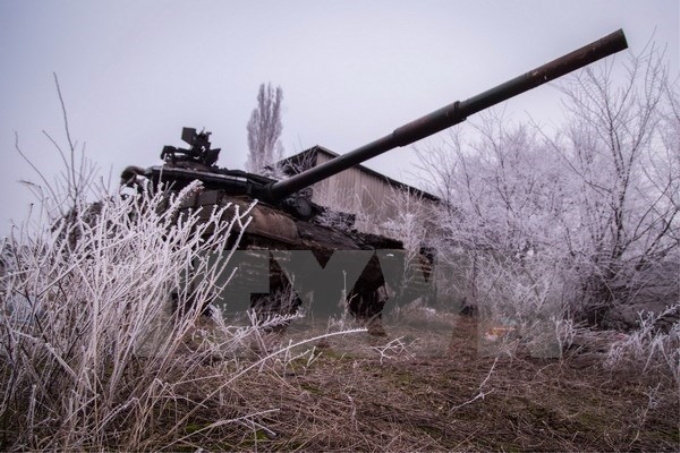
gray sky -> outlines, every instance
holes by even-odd
[[[72,137],[86,145],[87,153],[115,183],[123,167],[133,164],[145,167],[158,164],[162,145],[179,145],[182,126],[212,130],[213,146],[222,148],[220,166],[243,169],[246,158],[246,127],[260,83],[269,81],[284,88],[283,143],[288,156],[319,143],[342,154],[385,134],[408,121],[454,101],[467,98],[622,27],[633,52],[640,52],[653,36],[657,46],[667,46],[666,55],[672,73],[677,75],[680,50],[680,5],[678,0],[614,0],[410,1],[184,1],[172,0],[94,1],[0,0],[0,188],[3,200],[0,209],[0,236],[9,233],[10,219],[24,219],[32,196],[17,180],[38,179],[14,149],[15,131],[24,152],[49,176],[61,170],[56,151],[41,131],[46,130],[60,143],[65,143],[63,124],[52,72],[56,72],[65,98]],[[505,104],[506,113],[520,119],[529,115],[546,126],[560,121],[559,91],[550,86],[537,89]],[[410,147],[372,159],[367,166],[417,186],[408,171],[414,159]]]

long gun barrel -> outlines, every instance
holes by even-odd
[[[396,129],[390,134],[318,166],[303,172],[286,180],[269,184],[264,190],[263,197],[269,201],[281,200],[295,192],[392,149],[405,146],[464,121],[467,117],[543,84],[560,77],[628,47],[624,33],[621,29],[613,33],[502,84],[464,101],[457,101],[431,113],[406,124]]]

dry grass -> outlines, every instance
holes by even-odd
[[[499,451],[676,451],[680,445],[678,417],[680,407],[674,382],[671,377],[660,372],[640,373],[606,370],[599,357],[580,353],[557,360],[544,360],[521,356],[479,357],[476,319],[460,318],[447,342],[447,352],[439,357],[419,358],[417,353],[409,352],[403,336],[377,340],[364,334],[326,339],[309,353],[292,360],[269,359],[262,367],[236,381],[193,414],[182,428],[191,436],[171,448],[253,451],[444,451],[492,450]],[[206,393],[220,383],[220,377],[233,375],[235,361],[206,365],[196,370],[197,375],[212,376],[202,383]],[[243,417],[237,425],[214,426],[215,419]],[[398,344],[405,346],[401,353],[382,355],[383,347]],[[294,330],[276,338],[284,343],[301,333]],[[410,342],[412,350],[418,347],[417,342]]]

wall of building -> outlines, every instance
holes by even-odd
[[[395,186],[386,178],[366,171],[360,167],[355,167],[344,171],[328,179],[314,185],[312,200],[316,203],[340,211],[351,213],[357,215],[357,228],[362,231],[397,236],[400,232],[390,231],[390,227],[399,222],[399,217],[409,213],[415,215],[423,230],[431,230],[428,223],[433,216],[433,211],[438,208],[438,203],[430,198],[424,197],[417,191]],[[313,164],[318,165],[328,161],[333,157],[323,152],[316,152]]]

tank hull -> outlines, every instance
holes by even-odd
[[[320,268],[324,268],[331,258],[341,256],[343,252],[358,251],[403,250],[402,242],[388,237],[322,225],[314,221],[301,220],[273,206],[260,202],[252,206],[254,200],[250,197],[229,195],[225,190],[204,190],[184,200],[180,212],[197,216],[198,220],[208,222],[215,206],[228,207],[224,212],[222,221],[229,223],[237,213],[249,212],[250,221],[242,233],[237,227],[232,233],[234,239],[228,243],[237,246],[237,250],[248,252],[237,257],[238,263],[227,269],[237,268],[219,303],[230,313],[237,314],[247,307],[256,311],[261,318],[276,314],[291,314],[302,306],[306,295],[304,282],[314,279],[314,266],[309,266],[309,272],[299,272],[292,276],[281,268],[286,268],[286,252],[311,252]],[[377,255],[373,254],[367,263],[360,262],[361,272],[355,284],[350,288],[346,288],[345,310],[368,326],[370,333],[379,335],[384,333],[380,321],[381,313],[390,295],[396,290],[387,286]],[[349,268],[355,264],[349,259],[344,263],[337,264],[341,268]],[[263,278],[268,281],[268,293],[261,293]],[[282,294],[286,294],[289,305],[283,306],[281,302]],[[291,280],[297,281],[296,285],[291,285]],[[244,297],[249,299],[244,307]]]

